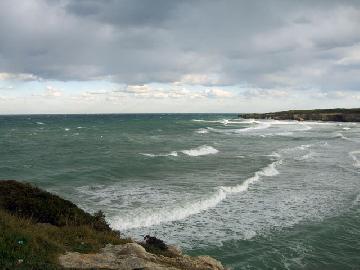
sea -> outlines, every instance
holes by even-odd
[[[0,116],[0,179],[12,179],[29,182],[72,201],[90,213],[100,210],[104,212],[110,225],[124,236],[139,240],[148,234],[180,247],[188,255],[209,255],[219,260],[230,269],[360,269],[360,123],[310,122],[241,119],[235,114],[101,114],[95,115],[26,115]]]

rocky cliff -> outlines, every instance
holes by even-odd
[[[224,270],[222,264],[211,257],[205,256],[191,257],[183,254],[177,247],[167,245],[161,240],[147,235],[142,242],[136,242],[131,239],[121,237],[120,232],[112,230],[107,223],[102,212],[91,214],[85,212],[74,204],[55,195],[28,184],[10,180],[0,180],[0,269],[90,269],[147,270]]]
[[[348,122],[360,122],[360,109],[317,109],[315,110],[293,110],[276,112],[266,113],[253,113],[239,114],[238,116],[242,118],[249,119],[249,118],[254,119],[264,119],[287,120],[296,120],[303,121],[307,120],[320,121],[325,121]]]

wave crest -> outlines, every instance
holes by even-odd
[[[222,201],[226,199],[227,195],[233,193],[238,193],[246,191],[252,183],[256,182],[264,176],[267,177],[271,177],[280,173],[275,167],[283,163],[280,158],[279,160],[275,161],[258,171],[254,173],[254,176],[247,179],[241,184],[234,186],[221,186],[208,198],[192,202],[188,202],[175,208],[166,207],[160,210],[156,211],[152,209],[138,213],[131,212],[128,216],[117,216],[110,220],[110,223],[113,228],[121,230],[125,230],[133,228],[148,227],[162,223],[180,220],[209,209],[215,207]],[[273,156],[279,157],[280,155],[273,152]]]
[[[203,145],[204,146],[199,146],[199,147],[187,150],[182,150],[181,152],[189,156],[201,156],[206,155],[215,154],[219,152],[218,150],[211,146]]]
[[[178,154],[176,151],[171,151],[173,152],[163,154],[159,154],[145,153],[140,153],[141,155],[149,157],[160,157],[175,156],[175,157],[179,155]]]

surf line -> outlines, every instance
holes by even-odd
[[[192,202],[186,202],[176,207],[166,207],[162,208],[157,211],[153,209],[144,210],[140,212],[136,211],[131,211],[127,214],[115,217],[113,219],[109,220],[112,227],[119,230],[126,230],[134,228],[147,227],[160,224],[184,219],[188,217],[217,206],[221,201],[225,200],[228,194],[246,192],[250,185],[258,181],[263,177],[270,177],[280,174],[276,167],[282,163],[279,153],[273,153],[272,156],[279,158],[265,167],[255,172],[253,176],[247,179],[243,182],[235,186],[221,186],[208,198]]]

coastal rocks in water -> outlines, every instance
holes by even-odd
[[[99,253],[89,254],[83,254],[76,252],[69,252],[59,257],[59,262],[64,268],[89,269],[105,269],[128,270],[140,269],[153,270],[178,270],[182,269],[191,270],[224,270],[224,269],[220,262],[208,256],[191,257],[186,255],[181,255],[181,252],[177,251],[178,256],[168,257],[161,255],[155,255],[147,252],[144,247],[136,243],[129,243],[122,245],[112,245],[110,244],[103,248]]]

